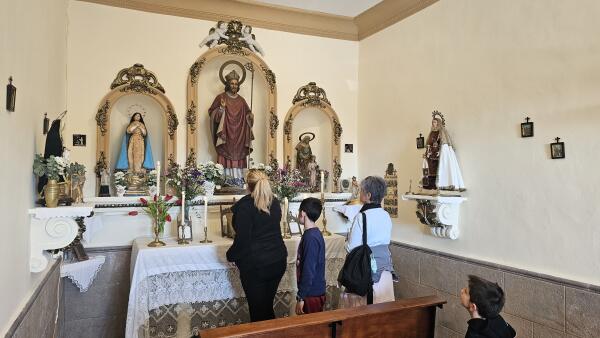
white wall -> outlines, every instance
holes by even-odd
[[[35,152],[43,152],[43,148],[36,147],[36,139],[42,143],[42,120],[44,112],[48,112],[50,117],[55,118],[58,112],[65,109],[66,67],[66,0],[0,0],[0,83],[2,87],[0,91],[0,142],[2,149],[0,153],[0,186],[2,190],[0,197],[0,212],[3,216],[0,243],[0,261],[2,300],[0,304],[0,335],[4,335],[46,273],[33,274],[29,273],[29,222],[27,210],[33,206],[34,196],[34,181],[31,169]],[[5,111],[6,80],[12,75],[17,88],[16,112]]]
[[[68,53],[68,97],[67,102],[69,113],[65,135],[70,139],[72,133],[83,133],[88,135],[88,144],[86,148],[77,147],[72,149],[72,159],[87,165],[89,175],[84,194],[88,196],[93,195],[94,189],[92,169],[95,163],[96,133],[95,115],[99,102],[109,90],[109,86],[120,69],[140,63],[156,74],[173,104],[179,120],[177,155],[180,163],[185,160],[185,141],[186,81],[190,66],[206,48],[201,49],[197,46],[215,23],[206,21],[148,13],[75,1],[70,1],[68,10],[69,22]],[[268,30],[256,28],[254,32],[258,41],[266,52],[265,60],[277,78],[277,110],[280,119],[278,153],[281,162],[283,143],[283,118],[292,105],[291,101],[298,88],[315,80],[326,92],[344,127],[341,143],[356,143],[357,138],[356,127],[358,63],[358,43]],[[342,154],[343,177],[350,177],[357,174],[356,154]],[[199,107],[200,116],[206,115],[206,108]],[[263,126],[263,122],[257,121],[257,126]]]
[[[600,20],[600,2],[593,0],[571,2],[558,0],[505,1],[498,0],[455,0],[440,2],[360,42],[359,73],[359,172],[362,177],[371,174],[383,175],[387,162],[393,162],[398,170],[399,191],[406,192],[410,178],[414,184],[420,177],[421,152],[415,148],[415,138],[420,133],[427,135],[433,109],[445,113],[448,129],[455,142],[458,159],[462,167],[469,200],[463,204],[461,214],[462,237],[456,241],[435,238],[426,234],[416,218],[414,202],[400,202],[398,223],[394,228],[394,240],[451,253],[600,285],[600,179],[596,172],[600,162],[600,141],[596,136],[600,120]],[[550,160],[548,145],[557,135],[566,142],[566,160]],[[535,121],[535,138],[520,138],[519,125],[527,115]]]

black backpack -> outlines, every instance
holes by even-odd
[[[341,270],[338,278],[338,282],[345,287],[346,291],[361,296],[367,296],[367,304],[373,304],[373,286],[371,264],[371,256],[372,252],[367,243],[367,224],[365,212],[361,212],[363,223],[362,245],[355,248],[347,255],[342,269]]]

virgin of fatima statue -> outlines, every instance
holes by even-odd
[[[465,190],[465,186],[463,180],[460,168],[457,161],[450,137],[445,128],[445,120],[442,114],[435,110],[432,114],[432,121],[431,130],[427,138],[426,151],[424,155],[423,168],[423,188],[428,189],[453,190]]]
[[[150,142],[148,138],[148,133],[141,113],[137,112],[132,115],[129,124],[124,135],[118,160],[117,162],[116,169],[123,170],[136,174],[144,174],[146,170],[150,170],[154,169],[154,164]]]

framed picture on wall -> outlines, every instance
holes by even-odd
[[[416,141],[417,149],[421,149],[425,148],[425,141],[423,136],[421,135],[423,134],[419,134],[419,137],[416,138]]]
[[[560,137],[556,137],[556,142],[550,144],[551,158],[554,159],[561,159],[565,158],[565,147],[564,142],[560,142]]]
[[[531,119],[528,117],[527,116],[526,121],[527,122],[521,123],[521,137],[533,137],[534,135],[534,126],[533,122],[528,121]]]

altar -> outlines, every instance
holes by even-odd
[[[238,270],[227,262],[225,254],[232,242],[230,238],[212,237],[213,243],[203,244],[197,242],[187,245],[178,245],[176,239],[170,238],[165,239],[167,246],[159,248],[151,248],[146,245],[153,239],[149,237],[141,237],[134,240],[131,259],[131,286],[127,314],[126,337],[189,337],[203,329],[249,322],[248,310],[240,280]],[[293,313],[297,288],[296,279],[296,255],[301,236],[294,236],[284,240],[288,253],[288,268],[281,281],[274,303],[275,312],[278,317],[288,316]],[[326,255],[327,310],[337,307],[337,277],[346,256],[344,236],[334,235],[325,237]]]

